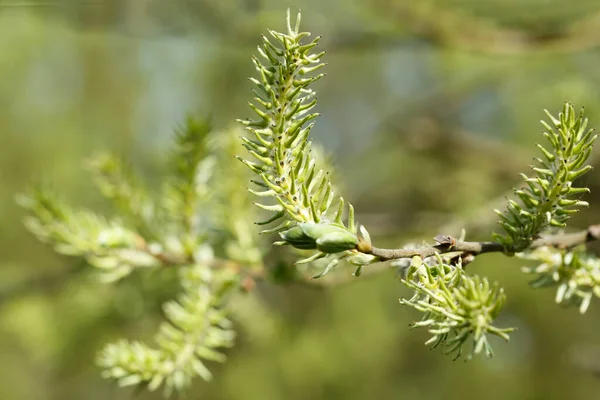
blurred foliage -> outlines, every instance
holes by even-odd
[[[93,362],[97,350],[109,339],[125,336],[149,339],[161,321],[160,305],[177,290],[174,271],[141,272],[114,286],[97,285],[84,267],[54,253],[25,232],[14,197],[33,181],[50,185],[73,202],[109,211],[93,190],[81,162],[96,151],[110,149],[129,160],[156,192],[163,186],[159,172],[169,164],[165,148],[171,129],[189,112],[211,113],[216,127],[224,127],[245,112],[249,83],[245,82],[258,35],[268,27],[280,28],[285,7],[302,8],[310,31],[322,33],[328,53],[328,79],[318,83],[320,122],[312,133],[331,153],[342,178],[352,183],[343,193],[360,210],[356,220],[368,226],[373,240],[389,247],[466,227],[471,238],[488,232],[497,219],[491,209],[503,206],[505,190],[518,182],[518,175],[536,154],[534,143],[539,140],[539,111],[566,100],[585,105],[591,122],[600,120],[599,69],[600,3],[590,0],[571,1],[449,0],[426,1],[392,0],[331,2],[254,0],[210,1],[109,0],[36,2],[0,1],[0,95],[1,261],[0,276],[0,399],[124,399],[132,396],[101,379]],[[555,291],[532,291],[519,268],[526,262],[493,255],[469,267],[503,284],[508,298],[499,326],[518,325],[509,345],[495,344],[496,358],[456,364],[422,347],[427,332],[411,332],[405,328],[417,315],[394,302],[407,292],[386,274],[330,290],[296,286],[258,287],[252,294],[235,299],[238,344],[211,383],[197,382],[190,398],[230,399],[435,398],[547,399],[592,398],[600,391],[600,383],[588,368],[580,369],[571,360],[587,353],[585,365],[598,365],[583,348],[597,348],[600,307],[591,307],[584,318],[554,305]],[[581,180],[591,189],[590,206],[572,219],[572,228],[599,221],[600,174],[593,172]],[[160,398],[143,392],[138,398]]]

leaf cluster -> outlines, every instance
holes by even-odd
[[[589,188],[573,186],[574,181],[593,168],[586,164],[597,136],[593,134],[593,130],[587,128],[588,120],[585,116],[583,109],[577,114],[572,104],[566,103],[557,119],[546,110],[550,122],[541,121],[545,129],[543,134],[550,146],[549,150],[538,143],[543,158],[537,158],[538,165],[531,167],[535,174],[532,178],[521,174],[527,186],[523,189],[515,190],[515,194],[521,199],[521,205],[513,200],[508,200],[507,211],[494,210],[502,218],[499,222],[505,232],[504,236],[496,233],[493,238],[505,247],[507,253],[523,252],[547,227],[564,228],[570,215],[578,211],[577,207],[588,206],[587,202],[578,199],[583,194],[589,192]]]
[[[336,199],[335,192],[327,172],[317,167],[317,163],[311,152],[310,132],[314,125],[313,120],[320,114],[311,112],[318,102],[311,85],[325,75],[315,73],[326,65],[319,60],[326,52],[312,53],[320,38],[305,42],[311,33],[299,31],[300,13],[293,26],[288,10],[286,34],[269,30],[270,39],[263,35],[263,45],[258,47],[260,58],[256,57],[252,59],[260,78],[250,78],[253,84],[254,102],[248,103],[258,118],[239,121],[251,135],[241,138],[244,146],[253,157],[253,161],[237,157],[261,178],[253,181],[259,190],[249,189],[254,195],[266,199],[275,199],[275,204],[254,203],[259,207],[271,213],[271,217],[257,224],[264,226],[278,221],[278,226],[263,230],[263,234],[280,233],[283,240],[277,244],[290,245],[299,249],[317,249],[317,253],[301,262],[309,262],[334,255],[320,277],[331,270],[340,260],[349,258],[360,267],[373,262],[375,258],[354,251],[359,243],[352,204],[347,204],[348,214],[347,225],[342,220],[347,205],[342,197],[337,197],[337,207],[331,207]]]
[[[205,362],[224,361],[224,356],[218,349],[232,346],[235,335],[227,315],[227,300],[231,291],[240,286],[240,271],[223,264],[215,255],[213,248],[230,248],[234,242],[238,247],[227,254],[229,259],[248,261],[248,254],[254,254],[252,267],[256,268],[261,257],[254,241],[243,239],[252,226],[248,217],[241,218],[250,207],[245,204],[227,204],[209,188],[226,173],[233,178],[238,173],[222,155],[226,143],[231,142],[233,132],[223,133],[214,140],[208,120],[189,117],[176,131],[173,147],[167,158],[168,172],[159,198],[154,198],[130,169],[111,154],[98,155],[86,164],[94,173],[98,188],[119,213],[118,217],[108,218],[87,210],[74,210],[47,190],[35,189],[19,198],[19,202],[30,214],[25,221],[26,227],[42,241],[50,244],[59,253],[82,258],[101,272],[101,281],[108,282],[118,280],[141,268],[177,268],[181,290],[177,299],[163,305],[166,321],[160,325],[153,347],[138,341],[120,340],[105,347],[98,357],[98,365],[104,369],[104,376],[117,381],[122,386],[140,384],[153,391],[162,385],[167,393],[187,387],[193,377],[212,378]],[[221,216],[214,222],[214,214]],[[224,205],[228,212],[220,211]]]
[[[111,282],[122,278],[131,273],[134,268],[149,267],[155,267],[160,264],[159,260],[143,249],[145,243],[142,237],[118,220],[109,220],[88,210],[73,210],[49,192],[38,189],[32,191],[27,195],[19,196],[18,201],[30,214],[24,221],[26,227],[40,240],[51,245],[57,253],[85,258],[86,262],[95,267],[101,272],[100,279],[105,282]]]
[[[406,279],[401,280],[405,285],[414,290],[413,296],[409,299],[401,299],[400,303],[424,313],[420,321],[413,323],[413,327],[426,327],[432,336],[425,344],[435,348],[441,346],[446,354],[454,354],[456,359],[462,356],[467,346],[468,359],[484,350],[490,358],[493,354],[488,338],[489,335],[496,335],[508,341],[508,334],[515,328],[499,328],[492,325],[504,305],[506,297],[502,288],[496,283],[490,284],[487,278],[466,275],[460,263],[453,265],[449,264],[439,255],[424,262],[420,257],[414,257],[408,270]]]
[[[197,375],[206,380],[212,380],[212,374],[205,364],[206,361],[219,362],[225,361],[225,355],[218,349],[232,347],[235,336],[231,323],[222,307],[226,295],[235,285],[235,277],[225,271],[220,271],[216,274],[206,265],[200,264],[180,269],[183,291],[177,300],[169,301],[163,306],[167,321],[162,323],[155,337],[157,347],[152,347],[140,342],[123,340],[107,345],[99,354],[97,364],[104,369],[103,377],[117,380],[120,386],[143,385],[152,391],[163,385],[166,396],[175,391],[180,391],[191,385],[191,379]]]
[[[555,302],[567,306],[576,306],[582,314],[587,311],[594,296],[600,298],[600,259],[586,250],[585,246],[579,246],[573,249],[560,249],[548,247],[543,247],[518,255],[523,259],[536,261],[539,265],[523,267],[523,272],[538,276],[529,283],[534,288],[556,287]]]

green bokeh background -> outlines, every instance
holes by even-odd
[[[109,149],[130,160],[152,185],[158,185],[172,129],[188,112],[211,113],[219,128],[227,128],[235,118],[248,116],[250,57],[266,28],[283,29],[286,7],[303,9],[304,28],[323,36],[328,76],[317,84],[321,117],[313,131],[315,140],[329,151],[345,190],[343,195],[356,205],[358,220],[367,226],[376,244],[384,247],[430,238],[440,233],[457,235],[464,226],[470,239],[485,239],[494,227],[493,207],[501,207],[504,195],[535,156],[544,107],[557,113],[566,99],[587,109],[592,125],[600,126],[600,3],[594,0],[347,0],[343,1],[205,0],[140,0],[14,1],[0,2],[0,400],[153,399],[161,396],[121,389],[102,379],[93,361],[103,343],[119,337],[150,338],[161,318],[160,304],[175,291],[170,271],[139,274],[115,285],[103,286],[90,278],[86,267],[39,244],[22,226],[23,213],[13,199],[31,183],[43,183],[61,193],[69,202],[102,210],[107,206],[92,189],[81,162],[96,151]],[[397,302],[408,291],[388,272],[327,291],[300,286],[273,287],[262,283],[251,295],[237,299],[233,305],[240,338],[225,364],[214,366],[215,381],[195,383],[188,399],[600,399],[600,380],[593,374],[600,369],[600,301],[594,301],[586,315],[554,305],[552,291],[532,291],[520,269],[521,261],[488,254],[469,267],[502,283],[509,299],[498,325],[519,327],[509,343],[495,342],[496,358],[457,363],[422,345],[428,335],[407,328],[417,315]],[[570,227],[581,228],[600,221],[600,174],[593,172],[581,182],[591,187],[590,208],[577,215]]]

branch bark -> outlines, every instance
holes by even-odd
[[[463,258],[465,255],[475,256],[486,253],[495,252],[504,252],[504,248],[499,243],[493,242],[472,242],[458,241],[453,236],[439,235],[433,238],[438,244],[416,249],[385,249],[373,247],[370,253],[378,257],[381,261],[385,261],[403,258],[410,258],[416,256],[423,258],[430,257],[437,253],[442,254],[453,252],[462,253]],[[590,226],[585,230],[573,233],[560,234],[542,237],[534,240],[529,248],[533,249],[546,246],[554,247],[562,249],[566,249],[600,239],[600,224]]]

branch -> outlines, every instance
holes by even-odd
[[[425,258],[433,256],[437,253],[442,254],[452,252],[461,252],[476,255],[491,252],[503,252],[503,246],[494,242],[461,242],[450,236],[445,236],[451,242],[447,243],[439,243],[433,246],[429,246],[419,249],[382,249],[373,247],[371,254],[377,256],[381,261],[385,261],[403,258],[411,258],[415,256],[419,256]]]
[[[405,44],[407,36],[426,40],[441,47],[455,49],[460,51],[507,56],[517,56],[530,54],[534,52],[544,54],[560,54],[580,52],[597,48],[600,44],[600,36],[596,34],[600,16],[598,12],[592,12],[572,22],[568,30],[555,33],[546,29],[539,32],[530,26],[506,27],[496,23],[491,24],[488,18],[464,14],[458,10],[436,5],[424,11],[419,2],[412,4],[405,2],[382,4],[385,15],[378,14],[379,25],[361,27],[350,30],[339,29],[331,33],[332,41],[328,46],[331,52],[341,53],[384,50],[393,50]],[[265,10],[252,7],[241,17],[234,18],[220,7],[205,1],[195,1],[188,5],[188,15],[202,16],[197,20],[190,20],[191,24],[205,27],[214,35],[230,47],[239,49],[254,48],[255,44],[247,38],[255,37],[256,31],[249,35],[249,29],[253,29]],[[380,28],[382,18],[385,26],[402,27],[403,30]],[[132,32],[135,34],[147,36],[148,32]],[[178,27],[182,29],[189,29],[192,25]]]
[[[463,255],[469,255],[476,256],[480,254],[494,252],[503,252],[504,248],[501,244],[494,242],[470,242],[458,241],[453,236],[439,235],[434,238],[437,243],[436,245],[424,247],[419,249],[384,249],[373,247],[370,254],[378,257],[380,261],[385,261],[403,258],[410,258],[416,256],[423,258],[430,257],[437,253],[442,254],[453,252],[463,253]],[[590,226],[585,230],[573,233],[555,235],[539,238],[533,241],[529,249],[533,249],[546,246],[564,249],[570,248],[593,241],[600,239],[600,224]]]
[[[173,253],[166,251],[159,250],[153,249],[145,239],[138,235],[136,238],[136,249],[144,252],[151,256],[161,263],[164,267],[171,267],[186,266],[194,263],[193,257],[183,254]]]

